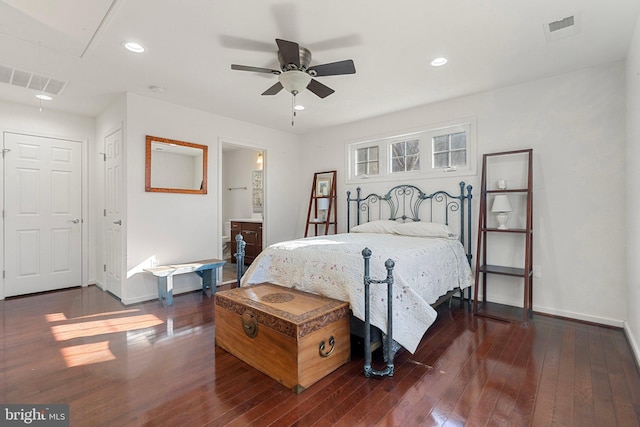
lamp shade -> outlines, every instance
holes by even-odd
[[[329,199],[327,198],[321,198],[317,199],[317,208],[320,210],[328,210],[329,206]]]
[[[492,207],[492,212],[511,212],[512,210],[508,197],[505,195],[497,195],[494,200]]]
[[[284,89],[293,94],[296,94],[302,92],[308,86],[311,81],[311,76],[304,72],[295,70],[291,70],[280,74],[278,78]]]

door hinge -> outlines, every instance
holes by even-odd
[[[106,153],[100,153],[98,154],[102,155],[103,159],[103,161],[107,162],[106,161]]]
[[[106,272],[107,271],[107,267],[105,263],[103,266],[103,271]]]
[[[104,209],[103,213],[103,217],[104,215],[106,218],[107,211],[106,213],[106,209]]]
[[[2,275],[4,280],[5,277],[5,270],[3,270],[3,271]]]

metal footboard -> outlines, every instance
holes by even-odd
[[[237,268],[236,274],[237,278],[237,282],[236,286],[240,288],[240,283],[242,276],[244,272],[244,267],[245,249],[246,243],[243,239],[242,235],[238,234],[235,238],[237,245],[237,252],[234,254],[236,258]]]
[[[389,259],[384,263],[387,270],[387,277],[383,280],[370,279],[370,258],[372,253],[369,248],[365,248],[362,252],[364,260],[365,321],[364,340],[364,373],[367,378],[373,375],[384,376],[394,376],[394,365],[393,361],[395,352],[393,341],[393,329],[392,304],[393,298],[392,294],[393,280],[393,269],[395,264],[393,260]],[[370,314],[370,284],[387,284],[387,332],[383,339],[384,348],[387,365],[385,369],[381,371],[376,370],[371,367],[371,347],[370,337],[371,333]]]

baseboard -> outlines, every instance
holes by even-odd
[[[139,295],[132,298],[125,299],[121,297],[121,302],[125,305],[129,305],[139,303],[156,300],[158,300],[158,293],[154,292],[153,294]],[[175,298],[178,295],[184,294],[197,291],[201,291],[201,286],[195,286],[197,287],[180,289],[176,290],[174,287],[173,297]],[[219,283],[218,282],[217,289],[223,284]]]
[[[628,322],[624,321],[624,331],[628,342],[634,355],[636,363],[636,367],[640,370],[640,347],[634,338],[634,334],[632,332],[629,326]]]
[[[102,283],[101,282],[96,280],[92,283],[88,283],[91,285],[92,284],[98,287],[102,290],[104,291],[106,288],[106,286]]]
[[[619,319],[614,319],[583,314],[567,311],[552,309],[546,307],[534,306],[532,311],[570,319],[572,319],[597,324],[620,328],[624,328],[624,321]]]
[[[136,296],[135,298],[125,299],[121,299],[122,304],[127,305],[150,301],[155,299],[156,301],[158,298],[158,294],[156,293],[152,295],[146,295]],[[174,297],[178,294],[174,293]]]
[[[554,316],[577,320],[591,323],[615,327],[620,328],[624,328],[624,320],[620,319],[615,319],[590,315],[582,313],[578,313],[564,310],[559,310],[534,304],[533,311]],[[493,298],[488,301],[505,305],[510,305],[518,307],[522,307],[522,301],[516,302]],[[481,300],[481,295],[479,297]]]

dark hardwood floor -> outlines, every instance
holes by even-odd
[[[72,426],[176,426],[265,425],[424,426],[436,425],[501,426],[638,426],[640,418],[640,376],[623,331],[537,315],[530,327],[521,327],[483,318],[474,318],[465,308],[440,306],[438,319],[428,332],[414,355],[403,351],[397,356],[394,378],[365,378],[362,373],[363,357],[356,355],[344,366],[297,395],[214,345],[214,299],[197,292],[176,296],[172,307],[165,308],[156,301],[127,306],[93,286],[0,301],[0,403],[41,404],[68,403]]]

